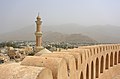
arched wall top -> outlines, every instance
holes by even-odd
[[[59,52],[57,52],[57,55],[55,52],[48,55],[47,54],[43,54],[40,56],[29,56],[27,57],[21,62],[20,67],[27,66],[25,67],[31,66],[30,70],[33,70],[32,69],[32,67],[36,69],[33,69],[35,72],[42,69],[36,68],[39,67],[43,68],[46,67],[45,69],[48,70],[50,69],[51,75],[53,72],[53,75],[54,79],[68,79],[68,74],[70,77],[69,71],[70,73],[70,68],[72,71],[72,67],[75,69],[73,69],[74,71],[72,72],[75,72],[75,70],[78,70],[79,75],[79,79],[95,79],[95,77],[98,78],[102,75],[99,74],[105,73],[103,72],[107,70],[109,73],[109,69],[113,69],[112,68],[117,66],[118,65],[116,64],[120,64],[120,44],[103,44],[99,45],[87,46],[82,46],[78,48],[70,49]],[[72,77],[69,79],[78,79]],[[64,75],[66,77],[62,78],[60,78]],[[75,65],[73,66],[73,62],[75,62]],[[33,66],[37,66],[38,67],[33,67]],[[36,77],[36,73],[34,73],[35,75]],[[3,71],[5,69],[4,67]],[[0,79],[4,79],[2,78],[0,78]],[[79,66],[78,64],[79,61]],[[14,71],[14,66],[13,69]],[[47,79],[49,78],[44,78]],[[116,66],[114,66],[115,64]],[[0,68],[1,70],[1,66]],[[31,71],[29,72],[33,72]],[[28,73],[30,74],[32,73]],[[69,63],[71,64],[68,64]],[[28,69],[27,70],[29,71]]]

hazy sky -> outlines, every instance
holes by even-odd
[[[107,24],[116,25],[120,26],[120,0],[0,0],[0,33],[2,33],[14,30],[28,26],[32,25],[36,25],[35,24],[36,17],[39,11],[41,18],[42,16],[43,24],[44,25],[56,25],[70,23],[74,23],[87,26],[96,25],[105,25]]]

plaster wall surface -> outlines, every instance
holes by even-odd
[[[43,54],[39,56],[29,56],[24,59],[18,67],[9,65],[8,66],[8,67],[12,68],[15,68],[12,70],[16,71],[16,69],[19,73],[16,74],[21,75],[20,74],[20,71],[22,67],[26,67],[27,69],[23,70],[25,71],[22,75],[24,76],[25,74],[30,75],[33,71],[38,73],[41,74],[42,78],[39,79],[43,79],[63,79],[120,79],[120,44],[105,44],[103,45],[83,46],[78,48],[70,49],[59,52],[55,52],[47,54]],[[9,72],[9,68],[8,68],[8,72],[2,69],[7,67],[6,65],[4,68],[1,64],[0,67],[0,72],[4,71],[4,74],[6,74],[6,72],[8,77],[12,77],[11,75],[15,74],[16,73],[11,72]],[[46,71],[42,73],[39,73],[38,70],[42,71],[41,70],[41,66],[43,69],[46,68]],[[34,75],[28,79],[36,79],[36,74],[32,74]],[[0,79],[6,79],[8,78],[3,78],[3,76],[0,76]],[[25,77],[21,77],[20,79],[26,79]],[[53,74],[50,76],[51,72]],[[48,78],[48,77],[52,77],[53,78]],[[4,75],[2,74],[0,74],[0,75]],[[37,66],[37,70],[36,68]],[[47,70],[48,68],[48,72]]]

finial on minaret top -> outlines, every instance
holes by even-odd
[[[39,11],[38,14],[37,19],[41,19],[39,15]]]
[[[38,11],[38,15],[39,17],[39,13]]]

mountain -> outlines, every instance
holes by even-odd
[[[21,29],[10,32],[0,35],[0,39],[3,40],[34,40],[35,36],[34,35],[35,31],[35,27],[31,25],[31,26],[26,27]]]
[[[101,26],[103,25],[99,26],[101,25],[97,25],[93,26],[86,28],[87,29],[82,32],[80,33],[82,33],[89,36],[90,37],[100,42],[109,43],[120,43],[120,39],[119,34],[120,36],[120,32],[119,29],[120,31],[120,26],[118,27],[119,26],[105,25]]]
[[[120,43],[120,36],[119,38],[120,32],[120,26],[108,25],[97,25],[91,26],[87,27],[89,26],[84,26],[76,24],[63,24],[61,25],[46,26],[42,26],[42,29],[44,33],[43,36],[48,39],[49,37],[49,40],[54,40],[52,39],[61,40],[59,39],[64,40],[66,36],[70,39],[69,37],[73,38],[72,37],[76,35],[73,35],[73,34],[82,34],[82,36],[86,36],[97,41],[101,43],[101,42],[104,43]],[[12,40],[35,40],[35,36],[34,34],[36,26],[35,25],[31,25],[31,26],[23,28],[24,29],[20,29],[15,31],[0,35],[0,39],[3,40],[9,40],[7,39]],[[55,34],[53,33],[48,34],[46,33],[51,31],[52,32],[56,32]],[[72,36],[68,36],[70,35],[72,34],[72,35]]]
[[[89,37],[81,34],[71,34],[67,36],[65,40],[66,42],[73,43],[81,43],[79,42],[86,43],[93,43],[98,42]]]
[[[60,42],[75,43],[92,43],[96,42],[96,41],[89,37],[79,34],[65,34],[57,32],[44,32],[43,35],[43,41],[46,42]],[[1,35],[3,38],[3,40],[35,40],[35,36],[33,32],[35,32],[33,30],[29,29],[26,30],[25,27],[24,29],[15,31],[10,33],[7,33],[3,35]]]
[[[43,34],[44,36],[43,35],[43,40],[47,42],[47,41],[52,42],[60,42],[73,43],[94,43],[98,42],[89,37],[81,34],[64,34],[57,32],[47,32]]]
[[[101,43],[120,43],[120,36],[119,38],[120,32],[120,26],[108,25],[99,25],[89,26],[85,26],[74,24],[62,24],[64,25],[53,26],[47,26],[43,28],[45,29],[49,29],[49,31],[54,31],[64,33],[72,34],[76,33],[80,33],[94,39],[95,40],[96,40]],[[51,28],[52,27],[52,30]]]

